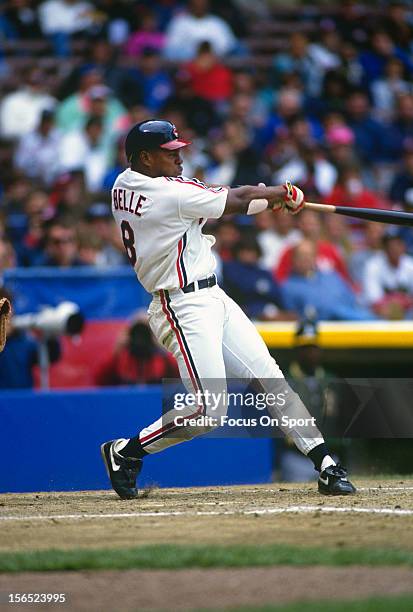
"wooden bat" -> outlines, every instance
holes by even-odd
[[[311,210],[322,212],[335,213],[347,216],[359,218],[366,220],[398,225],[413,226],[413,214],[410,213],[385,209],[364,208],[350,207],[337,205],[329,205],[317,203],[305,202],[304,207]]]

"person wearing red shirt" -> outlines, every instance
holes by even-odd
[[[297,222],[298,228],[300,231],[300,239],[306,238],[316,243],[316,258],[317,268],[322,271],[328,271],[335,270],[345,280],[350,282],[350,278],[346,264],[338,249],[330,242],[321,238],[322,230],[319,214],[309,210],[303,210],[300,215]],[[292,271],[293,253],[296,242],[286,248],[281,255],[278,264],[273,270],[273,276],[279,282],[283,282],[288,279]]]
[[[206,41],[200,44],[197,55],[194,60],[188,63],[184,66],[184,70],[188,73],[193,93],[198,96],[213,103],[219,103],[228,100],[233,91],[232,74],[230,70],[220,62],[214,53],[210,43]]]
[[[363,184],[360,171],[357,167],[350,166],[344,168],[340,173],[335,186],[329,195],[324,198],[324,203],[329,204],[363,208],[391,208],[384,199],[372,191],[368,190]],[[355,218],[349,218],[348,225],[350,239],[354,244],[358,244],[363,240],[364,234],[364,224],[362,220]]]
[[[149,327],[145,321],[137,321],[128,329],[126,340],[120,343],[108,361],[102,364],[97,373],[95,379],[97,385],[101,386],[147,384],[160,384],[163,378],[179,378],[178,368],[175,359],[156,345]]]
[[[385,202],[376,194],[366,188],[363,184],[358,168],[350,167],[343,170],[340,174],[335,186],[328,196],[323,199],[324,203],[329,204],[365,208],[385,208]]]

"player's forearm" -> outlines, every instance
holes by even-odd
[[[264,186],[244,186],[230,189],[229,190],[224,214],[247,214],[251,201],[256,200],[267,200],[268,203],[267,207],[271,208],[275,203],[282,202],[285,196],[285,190],[283,186],[272,186],[268,187]]]

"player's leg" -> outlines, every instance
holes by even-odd
[[[174,445],[210,431],[219,424],[220,416],[227,411],[225,367],[222,351],[222,336],[225,313],[225,307],[221,299],[216,299],[209,290],[202,290],[189,295],[178,292],[171,293],[161,292],[160,298],[153,301],[150,308],[150,327],[160,343],[176,357],[182,380],[188,392],[202,400],[194,405],[187,405],[182,409],[173,408],[139,432],[137,436],[127,439],[121,439],[102,445],[102,453],[113,487],[120,496],[126,498],[137,497],[134,475],[134,466],[138,475],[143,457],[163,450]],[[122,466],[123,462],[128,462],[125,479],[116,464]],[[219,400],[207,404],[204,397],[209,393]],[[184,419],[192,421],[186,425]],[[122,481],[118,487],[119,477]]]
[[[280,393],[283,399],[268,404],[268,409],[271,415],[277,419],[284,434],[290,436],[299,450],[313,461],[315,467],[324,477],[324,481],[319,482],[319,488],[321,492],[342,493],[354,493],[354,488],[347,480],[344,472],[335,467],[335,463],[329,453],[321,433],[316,426],[312,424],[311,416],[301,399],[285,381],[282,371],[270,354],[264,342],[255,327],[238,305],[223,292],[226,309],[223,338],[223,351],[227,377],[237,378],[244,381],[258,381],[260,386],[267,395],[271,393],[271,398],[278,398]],[[297,424],[298,418],[308,424],[303,426],[282,426],[282,416],[288,417],[288,423],[292,423],[293,418]]]
[[[217,426],[221,415],[226,413],[227,406],[225,393],[226,389],[225,366],[222,351],[222,339],[225,310],[222,301],[214,298],[212,292],[205,289],[188,295],[177,292],[170,294],[162,292],[160,298],[161,303],[150,320],[151,327],[158,340],[177,358],[181,379],[189,394],[194,395],[199,399],[196,406],[190,405],[171,409],[160,418],[139,433],[140,446],[146,453],[153,454],[171,446],[205,433]],[[182,424],[183,419],[197,419],[201,423],[194,426],[176,425],[177,417]],[[207,401],[212,394],[218,399],[216,403]]]

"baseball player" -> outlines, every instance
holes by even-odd
[[[189,405],[180,410],[173,408],[133,437],[105,442],[101,447],[102,456],[113,488],[122,499],[137,498],[136,480],[145,457],[213,429],[217,420],[205,418],[225,414],[227,407],[225,398],[226,380],[230,378],[259,383],[266,393],[279,393],[281,380],[283,388],[287,387],[280,369],[254,326],[241,309],[218,285],[214,272],[215,262],[211,249],[216,240],[202,231],[208,218],[217,219],[227,214],[256,214],[267,208],[297,213],[304,206],[304,195],[300,189],[288,183],[281,186],[243,186],[235,188],[208,186],[197,180],[183,177],[180,149],[191,143],[180,139],[174,125],[168,121],[154,119],[142,122],[134,126],[127,135],[125,146],[129,167],[117,177],[112,192],[112,212],[119,227],[128,258],[144,288],[153,295],[149,310],[149,324],[158,341],[176,357],[182,380],[187,390],[197,397],[197,406]],[[347,471],[333,460],[318,429],[295,426],[293,430],[281,427],[294,441],[298,449],[310,458],[319,472],[318,489],[323,494],[343,495],[355,493],[355,488],[347,478]],[[311,417],[299,397],[289,389],[289,399],[284,409],[276,405],[268,408],[270,414],[281,418],[286,412],[300,422],[311,422]],[[205,401],[206,389],[221,392],[221,403],[212,407]]]

